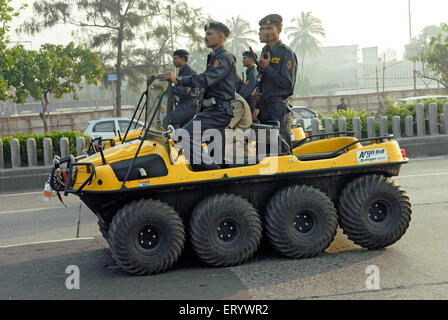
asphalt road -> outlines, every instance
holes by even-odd
[[[371,251],[365,250],[355,245],[339,230],[334,242],[325,253],[313,259],[293,260],[280,257],[267,248],[262,249],[253,260],[243,265],[229,268],[211,268],[202,264],[188,249],[173,269],[163,274],[141,277],[130,276],[114,266],[107,244],[99,234],[95,216],[75,197],[64,198],[66,209],[55,199],[48,203],[42,201],[41,192],[21,194],[0,195],[0,299],[185,299],[189,300],[228,299],[389,299],[448,299],[448,256],[446,246],[448,239],[448,156],[428,159],[415,159],[403,167],[400,177],[396,178],[411,198],[413,214],[409,229],[401,240],[387,249]],[[71,265],[79,267],[79,290],[67,290],[66,285],[67,275],[66,268]],[[378,266],[379,274],[379,289],[367,289],[368,266]]]

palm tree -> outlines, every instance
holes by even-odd
[[[322,26],[321,20],[311,15],[311,12],[301,12],[300,17],[295,17],[290,21],[296,25],[285,29],[288,34],[288,39],[292,39],[290,46],[296,53],[298,55],[299,63],[299,80],[302,81],[304,77],[304,73],[303,71],[305,56],[310,55],[316,55],[319,51],[321,44],[317,38],[318,36],[325,37],[325,32]]]
[[[238,69],[240,69],[239,65],[241,62],[240,58],[243,52],[248,50],[249,46],[253,46],[259,44],[253,37],[257,36],[257,31],[250,29],[250,23],[239,16],[235,18],[233,16],[231,20],[227,20],[226,23],[229,27],[231,31],[230,35],[226,42],[226,49],[237,57],[237,61]]]

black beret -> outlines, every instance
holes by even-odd
[[[210,21],[212,22],[207,23],[204,28],[205,31],[212,29],[224,33],[227,38],[230,34],[230,31],[228,27],[224,24],[220,22],[214,21]]]
[[[257,54],[255,52],[251,51],[247,51],[243,52],[243,57],[245,56],[251,58],[255,60],[258,60]]]
[[[277,14],[272,14],[268,15],[259,21],[259,25],[273,25],[282,26],[282,24],[283,20],[281,16]]]
[[[173,56],[177,56],[182,57],[189,56],[189,52],[187,50],[181,49],[177,49],[179,50],[174,51]]]

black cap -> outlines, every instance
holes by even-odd
[[[184,57],[189,56],[189,52],[187,50],[181,49],[177,49],[179,50],[174,51],[173,56],[175,56]]]
[[[272,14],[268,15],[259,21],[259,25],[271,25],[282,26],[282,24],[283,20],[281,16],[277,14]]]
[[[227,38],[230,34],[230,31],[228,27],[224,24],[220,22],[214,21],[210,21],[212,22],[207,23],[204,28],[205,31],[212,29],[224,33]]]
[[[246,57],[244,56],[251,58],[255,60],[258,60],[257,54],[255,52],[251,51],[244,51],[243,53],[243,57]]]

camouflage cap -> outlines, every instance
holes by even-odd
[[[281,16],[277,14],[271,14],[269,15],[268,15],[259,21],[259,25],[271,25],[282,26],[283,20]]]
[[[205,25],[204,30],[206,31],[210,29],[212,29],[224,33],[227,38],[230,34],[230,29],[224,24],[220,22],[215,21],[211,21]]]

